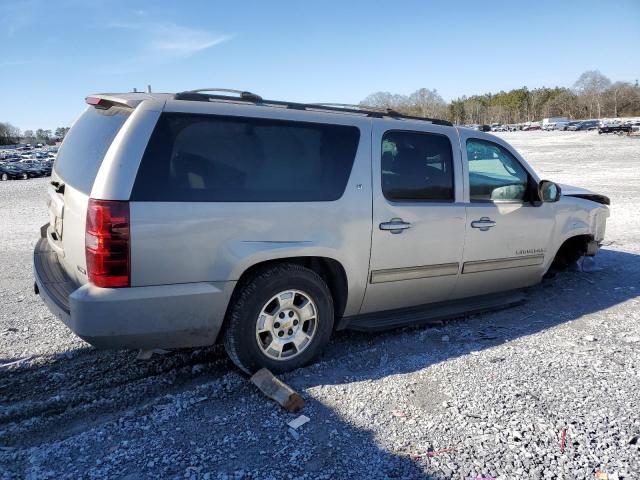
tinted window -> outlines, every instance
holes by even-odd
[[[85,193],[89,194],[103,159],[114,138],[132,111],[131,109],[114,107],[104,110],[88,107],[76,122],[66,136],[59,150],[54,166],[56,172],[65,183]]]
[[[469,171],[470,197],[471,201],[524,201],[527,195],[528,185],[528,174],[513,155],[501,146],[489,141],[474,139],[468,139],[466,145]]]
[[[145,201],[208,201],[231,202],[286,201],[329,201],[338,199],[344,192],[355,157],[359,138],[359,131],[356,127],[295,122],[264,119],[171,113],[165,113],[160,118],[143,158],[132,192],[132,200]]]
[[[391,131],[384,134],[382,144],[382,189],[386,199],[398,201],[409,200],[434,201],[454,201],[454,196],[452,161],[452,148],[449,139],[443,135],[417,132]]]

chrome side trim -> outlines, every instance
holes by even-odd
[[[544,261],[544,255],[529,255],[531,256],[513,257],[509,258],[485,260],[465,262],[463,266],[462,274],[475,273],[496,270],[515,268],[541,265]]]
[[[370,284],[426,278],[453,275],[457,275],[459,270],[459,263],[449,263],[444,264],[421,266],[400,268],[388,269],[372,271],[370,277]]]

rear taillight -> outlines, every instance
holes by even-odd
[[[100,287],[126,287],[130,285],[130,214],[128,202],[89,199],[86,222],[85,245],[87,270],[89,281]]]

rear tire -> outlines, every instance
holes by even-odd
[[[325,282],[316,272],[296,264],[281,264],[259,270],[243,283],[234,294],[226,316],[223,334],[223,343],[230,358],[236,366],[249,375],[265,366],[274,373],[282,373],[305,366],[317,359],[330,337],[333,328],[334,316],[333,301],[328,287]]]

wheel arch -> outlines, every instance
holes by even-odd
[[[589,242],[593,241],[594,237],[591,233],[581,233],[572,235],[565,239],[557,249],[551,262],[550,267],[559,268],[565,268],[582,256],[587,252],[587,246]]]
[[[311,270],[318,274],[326,283],[331,293],[334,305],[334,311],[336,320],[342,316],[345,310],[347,303],[349,291],[347,274],[345,269],[341,262],[333,258],[321,256],[291,256],[261,261],[251,265],[245,269],[240,275],[232,293],[231,298],[227,307],[227,313],[238,294],[250,279],[258,272],[267,268],[282,264],[296,264],[302,266]],[[225,321],[227,316],[225,313]]]

